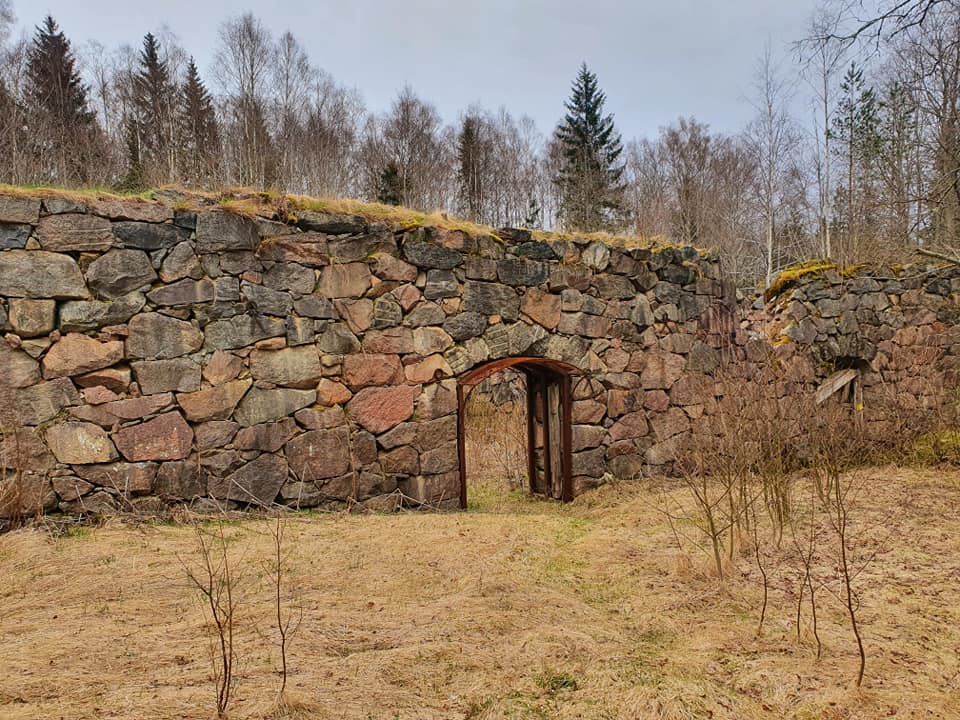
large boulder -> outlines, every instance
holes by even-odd
[[[414,401],[420,392],[420,387],[413,384],[387,387],[369,387],[361,390],[348,402],[347,409],[351,419],[370,432],[376,434],[384,432],[413,416]]]
[[[196,248],[198,253],[205,254],[237,250],[255,250],[259,242],[259,236],[255,223],[250,219],[240,215],[220,210],[212,210],[198,214],[196,229]]]
[[[619,418],[609,431],[612,441],[630,440],[646,436],[649,432],[649,426],[646,418],[646,414],[641,411],[626,414]]]
[[[59,314],[60,330],[64,332],[84,332],[98,329],[105,326],[122,324],[127,322],[145,306],[147,300],[141,292],[132,292],[110,301],[86,300],[72,300],[61,304]]]
[[[54,468],[57,461],[41,438],[39,429],[30,427],[22,427],[4,436],[0,446],[0,469],[8,470],[27,469],[39,473],[44,473]],[[8,477],[14,473],[7,473]]]
[[[564,334],[595,338],[609,338],[612,324],[610,318],[579,312],[577,313],[561,313],[561,317],[557,327],[557,331]]]
[[[668,391],[683,374],[686,360],[683,356],[672,353],[659,351],[642,354],[642,361],[641,382],[643,389],[648,390],[660,389]]]
[[[283,457],[269,453],[264,453],[224,478],[212,477],[208,485],[208,493],[216,498],[257,505],[265,507],[273,503],[281,487],[287,480],[287,462]]]
[[[153,483],[157,474],[158,464],[149,462],[133,463],[114,462],[107,464],[98,464],[77,466],[73,468],[74,473],[84,480],[95,485],[114,489],[126,495],[132,496],[149,494],[153,487]]]
[[[252,384],[250,379],[230,381],[224,384],[190,393],[181,393],[177,395],[177,401],[190,421],[195,422],[205,422],[213,420],[225,420],[230,418],[238,404]]]
[[[331,300],[317,295],[310,295],[297,299],[294,303],[294,309],[298,315],[309,318],[324,319],[330,319],[334,320],[339,319],[337,312]]]
[[[286,335],[286,326],[284,320],[280,318],[257,316],[243,315],[209,323],[205,328],[204,348],[210,350],[221,350],[242,348],[256,343],[261,340],[273,337],[281,337]]]
[[[96,405],[85,404],[71,409],[71,415],[76,418],[98,424],[104,427],[110,427],[133,420],[140,420],[167,409],[173,404],[173,397],[171,393],[160,394],[116,400]]]
[[[80,403],[80,396],[69,378],[60,378],[47,382],[42,382],[23,388],[11,388],[0,384],[0,427],[36,426],[46,422],[66,408]]]
[[[200,364],[191,359],[186,357],[149,361],[133,362],[132,367],[142,393],[148,395],[157,393],[172,392],[190,393],[200,390],[201,380],[201,369]]]
[[[518,318],[520,302],[519,294],[512,288],[503,284],[473,281],[466,281],[464,285],[464,292],[462,309],[467,312],[475,312],[485,316],[500,315],[504,320],[512,322]]]
[[[207,470],[201,466],[196,457],[192,455],[189,459],[162,463],[157,472],[153,487],[153,493],[163,498],[171,500],[181,500],[197,498],[207,494]]]
[[[407,364],[404,368],[404,373],[407,381],[415,384],[426,383],[436,379],[440,379],[452,375],[452,369],[442,355],[438,354],[433,354],[419,361]]]
[[[680,408],[672,407],[665,412],[654,414],[651,419],[650,422],[655,438],[659,441],[664,441],[674,436],[687,431],[690,427],[690,421],[686,412]]]
[[[520,310],[524,315],[540,325],[551,330],[556,328],[560,320],[562,303],[560,295],[545,292],[535,288],[528,288],[522,300]]]
[[[49,349],[43,359],[42,364],[44,378],[48,379],[78,375],[111,366],[124,359],[124,347],[122,341],[100,342],[93,338],[77,333],[67,333]]]
[[[374,255],[374,273],[379,277],[384,280],[410,283],[415,281],[419,272],[416,267],[397,258],[394,254],[387,252],[381,252]]]
[[[0,196],[0,222],[5,223],[34,224],[38,221],[40,209],[40,200],[37,198],[25,198],[10,196]]]
[[[315,387],[322,377],[322,368],[316,345],[305,345],[277,350],[253,350],[250,355],[250,370],[253,378],[281,386],[306,389]]]
[[[359,262],[330,265],[323,269],[317,291],[323,296],[329,298],[357,298],[362,296],[371,285],[371,274],[366,263]]]
[[[149,258],[145,252],[139,250],[121,249],[114,249],[95,259],[87,269],[86,276],[91,288],[102,298],[110,299],[119,297],[131,291],[139,289],[153,282],[157,277]]]
[[[184,278],[201,279],[204,274],[198,257],[195,253],[191,243],[184,241],[174,246],[164,259],[160,269],[160,279],[167,284]]]
[[[183,228],[170,224],[160,224],[149,222],[124,221],[113,223],[113,231],[125,247],[149,251],[170,248],[188,239],[190,233]]]
[[[78,265],[70,256],[44,251],[10,250],[0,254],[0,287],[2,294],[11,297],[67,299],[83,299],[89,297],[89,293]]]
[[[21,224],[0,222],[0,249],[24,249],[32,231],[32,226],[28,224]]]
[[[280,262],[294,262],[304,266],[316,268],[327,266],[330,262],[326,235],[314,232],[305,232],[300,234],[269,237],[261,242],[256,250],[256,254],[260,259]]]
[[[451,379],[425,385],[422,392],[416,400],[416,414],[419,421],[432,420],[455,412],[457,408],[456,387],[456,381]]]
[[[293,300],[290,293],[243,281],[240,288],[244,297],[260,315],[273,315],[283,317],[289,314],[293,306]]]
[[[335,214],[308,210],[304,210],[297,213],[297,226],[306,230],[332,235],[355,234],[366,232],[368,223],[360,216]]]
[[[232,441],[240,428],[239,424],[231,421],[211,421],[197,425],[194,429],[196,447],[200,452],[225,446]]]
[[[55,328],[55,319],[56,301],[48,299],[12,298],[9,303],[8,320],[15,333],[22,338],[36,337],[49,334]]]
[[[26,387],[32,385],[40,380],[39,363],[21,350],[12,348],[6,341],[0,341],[0,366],[3,370],[0,374],[0,385],[16,388]]]
[[[334,305],[338,314],[346,323],[351,331],[359,335],[371,327],[374,319],[374,304],[371,300],[365,298],[361,299],[349,299],[335,300]]]
[[[117,458],[117,452],[107,433],[98,425],[80,422],[64,422],[50,427],[46,430],[45,441],[57,460],[62,463],[82,465],[111,462]]]
[[[238,356],[218,349],[208,357],[202,372],[203,378],[212,385],[219,385],[237,378],[243,369],[243,361]]]
[[[416,240],[409,240],[403,243],[403,253],[407,261],[421,268],[451,269],[463,263],[465,257],[460,252],[424,241]]]
[[[453,340],[449,334],[443,329],[435,327],[421,327],[415,329],[413,333],[415,351],[418,355],[425,356],[437,353],[441,353],[453,345]]]
[[[286,448],[286,455],[291,469],[296,477],[303,482],[312,482],[338,476],[348,471],[350,466],[349,455],[346,451],[348,445],[349,431],[345,426],[331,430],[315,430],[304,433],[288,442]]]
[[[30,472],[26,472],[9,476],[4,479],[0,479],[0,518],[37,515],[57,508],[57,496],[53,489],[50,479],[45,474]]]
[[[152,223],[161,223],[174,218],[174,210],[162,204],[134,198],[124,198],[98,197],[90,200],[91,211],[98,215],[115,220],[134,221]]]
[[[443,329],[454,341],[459,342],[481,335],[488,328],[488,321],[486,316],[476,312],[462,312],[451,316],[443,322]]]
[[[210,302],[217,299],[216,286],[213,280],[206,278],[199,280],[186,278],[167,285],[159,287],[147,293],[147,299],[155,305],[164,306],[174,306],[189,305]]]
[[[166,413],[146,422],[118,430],[113,435],[114,443],[126,460],[133,462],[146,461],[179,460],[185,458],[189,455],[193,439],[193,431],[177,411]]]
[[[346,355],[359,352],[361,348],[361,344],[357,338],[344,323],[330,323],[317,340],[317,345],[320,350],[325,353],[339,355]]]
[[[357,354],[355,355],[346,355],[343,360],[343,380],[352,390],[374,385],[389,385],[403,382],[403,369],[398,355]]]
[[[284,262],[276,264],[264,273],[262,278],[264,286],[276,290],[280,290],[302,295],[308,295],[314,291],[316,283],[316,274],[314,270],[294,262]]]
[[[261,424],[239,430],[234,438],[234,446],[239,450],[257,450],[265,452],[277,452],[292,438],[300,431],[294,418],[287,418],[281,421]]]
[[[188,322],[157,313],[143,313],[132,318],[129,323],[129,334],[126,341],[127,355],[132,358],[157,359],[175,358],[193,353],[200,349],[204,338],[200,331]]]
[[[235,413],[235,420],[245,427],[282,419],[293,414],[299,409],[307,407],[315,402],[317,394],[315,390],[303,390],[283,388],[275,389],[264,389],[253,387],[244,397]]]
[[[40,219],[36,229],[37,239],[44,250],[55,252],[92,251],[108,251],[116,241],[109,220],[91,215],[79,214],[64,214],[62,215],[51,215]]]
[[[517,258],[508,258],[497,262],[497,269],[498,279],[502,282],[514,286],[535,286],[547,281],[548,276],[548,267],[547,263]]]

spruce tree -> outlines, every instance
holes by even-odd
[[[14,166],[16,141],[19,130],[17,122],[17,107],[14,99],[1,78],[0,79],[0,182],[11,183],[15,181],[14,174],[15,170]]]
[[[614,229],[622,223],[623,192],[624,188],[622,180],[625,166],[620,160],[623,148],[620,134],[616,131],[612,114],[603,115],[606,96],[599,88],[597,77],[583,63],[572,87],[572,95],[565,105],[567,113],[554,133],[561,146],[563,163],[555,182],[561,190],[563,223],[570,229],[585,230]]]
[[[459,197],[462,210],[471,221],[478,222],[482,221],[485,190],[484,185],[484,177],[487,164],[488,147],[483,137],[484,123],[483,118],[477,115],[466,115],[463,120],[457,140]]]
[[[182,164],[184,172],[189,180],[196,183],[208,183],[215,173],[216,161],[220,143],[218,127],[212,98],[201,78],[192,56],[186,68],[186,76],[181,94],[178,125],[179,143],[183,156]]]
[[[124,174],[114,185],[114,189],[121,192],[139,192],[147,188],[147,180],[142,158],[142,151],[141,144],[142,134],[135,114],[129,112],[124,115],[123,122],[123,129],[126,148],[126,169]]]
[[[28,115],[28,120],[34,140],[33,148],[41,180],[48,182],[64,182],[85,181],[89,176],[91,162],[101,146],[99,132],[94,113],[88,108],[88,89],[81,80],[69,41],[59,29],[52,16],[47,15],[36,31],[27,55],[25,97]]]
[[[834,146],[846,166],[847,182],[845,188],[838,188],[837,207],[844,208],[843,223],[846,233],[846,246],[840,249],[839,258],[850,260],[857,252],[867,214],[866,210],[872,202],[877,163],[881,146],[879,132],[879,108],[875,91],[867,85],[863,71],[852,62],[840,85],[840,98],[830,132],[832,138],[838,141]]]
[[[175,173],[174,151],[172,124],[173,87],[167,63],[161,56],[159,43],[153,33],[146,33],[139,57],[139,67],[132,79],[134,117],[130,119],[131,131],[138,133],[139,162],[149,170],[149,174],[160,180],[171,180]]]
[[[523,225],[526,229],[540,229],[542,222],[542,209],[538,201],[535,196],[530,195],[528,202],[528,206]]]
[[[383,169],[380,175],[377,187],[377,201],[383,204],[398,206],[403,203],[403,186],[398,165],[395,161],[389,161]]]

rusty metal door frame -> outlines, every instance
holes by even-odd
[[[471,371],[457,381],[457,436],[460,485],[460,508],[467,508],[467,474],[465,450],[465,405],[473,388],[488,378],[507,368],[514,368],[523,372],[526,380],[527,402],[527,431],[528,475],[531,488],[537,475],[535,438],[536,434],[535,420],[536,394],[542,398],[544,423],[544,483],[548,497],[552,487],[552,452],[549,422],[549,387],[558,387],[558,407],[560,423],[559,447],[560,455],[559,467],[561,476],[560,499],[563,503],[573,501],[572,466],[572,378],[583,373],[575,367],[557,360],[528,357],[515,357],[489,362]]]

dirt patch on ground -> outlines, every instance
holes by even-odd
[[[794,585],[787,573],[772,572],[770,608],[763,636],[755,637],[761,585],[748,553],[739,560],[733,577],[721,585],[709,574],[709,558],[691,546],[680,549],[659,506],[664,496],[683,493],[668,482],[608,486],[565,507],[548,501],[506,500],[465,513],[380,515],[296,515],[287,522],[293,579],[301,592],[305,619],[290,649],[290,717],[333,718],[960,718],[960,473],[882,468],[864,472],[863,523],[883,520],[893,531],[867,571],[857,578],[868,661],[863,689],[851,690],[858,660],[841,605],[825,591],[819,620],[825,653],[818,663],[808,629],[796,641]],[[203,718],[212,717],[215,699],[203,609],[185,577],[183,564],[196,562],[194,532],[190,527],[114,524],[57,538],[29,529],[0,536],[0,716],[11,720],[39,718]],[[227,526],[231,549],[246,569],[239,623],[240,682],[231,718],[274,718],[278,659],[272,641],[270,591],[264,571],[272,541],[266,520],[245,520]]]

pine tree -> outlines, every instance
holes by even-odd
[[[69,41],[59,29],[52,16],[48,15],[37,29],[27,56],[25,98],[39,175],[38,180],[67,183],[87,180],[95,154],[102,148],[100,135],[94,113],[88,108],[88,91],[75,67],[75,60]]]
[[[192,57],[187,66],[185,79],[180,100],[178,131],[180,146],[183,158],[181,163],[185,176],[193,183],[208,184],[215,173],[216,159],[220,145],[219,130],[211,97],[199,74],[196,64]]]
[[[565,104],[567,113],[555,133],[562,150],[563,164],[555,181],[561,192],[563,221],[568,228],[582,230],[595,230],[615,228],[622,223],[622,198],[624,187],[622,180],[625,165],[619,161],[623,148],[620,134],[616,131],[612,114],[603,115],[606,96],[599,88],[597,77],[583,63],[573,84],[571,97]]]

